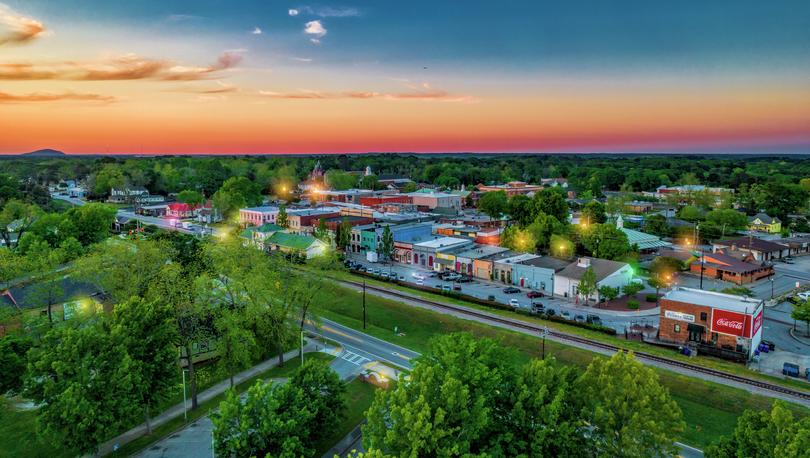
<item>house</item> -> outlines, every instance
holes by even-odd
[[[624,205],[624,210],[628,212],[639,214],[652,212],[654,208],[654,204],[652,202],[633,200],[635,201],[626,202]]]
[[[286,253],[300,253],[305,255],[306,259],[310,259],[322,255],[327,251],[329,247],[325,242],[308,235],[302,235],[283,232],[274,232],[264,240],[264,246],[267,251],[280,251]]]
[[[788,255],[790,248],[786,245],[772,241],[767,241],[751,236],[718,241],[712,242],[713,251],[723,250],[724,254],[734,255],[735,252],[742,253],[751,253],[757,261],[767,261],[781,258]]]
[[[259,226],[266,223],[275,223],[280,208],[276,206],[260,206],[258,207],[243,208],[239,210],[239,219],[240,223],[243,227],[248,226]]]
[[[499,185],[486,185],[480,184],[476,186],[477,190],[481,193],[503,191],[510,197],[517,195],[531,195],[544,189],[542,185],[533,185],[520,181],[512,181]]]
[[[223,219],[220,211],[213,207],[204,207],[199,210],[197,216],[197,221],[201,223],[207,224],[211,224],[219,222]]]
[[[576,297],[578,302],[580,296],[579,285],[583,275],[589,267],[595,274],[597,288],[604,286],[620,288],[633,282],[633,270],[629,264],[610,260],[586,257],[582,257],[555,274],[554,294],[563,297]],[[587,299],[599,300],[598,291],[591,294]]]
[[[750,359],[761,342],[764,304],[763,300],[715,292],[679,287],[675,287],[660,299],[660,313],[659,340],[683,345],[691,344],[697,347],[699,352],[710,352],[716,350],[727,352],[735,352],[741,355],[743,359]]]
[[[150,195],[147,189],[141,186],[131,186],[133,187],[116,188],[112,188],[107,202],[116,203],[131,203],[141,201],[150,197]],[[164,200],[160,195],[161,199],[160,201]]]
[[[436,191],[428,189],[423,189],[406,195],[410,197],[412,202],[419,210],[451,209],[457,212],[461,210],[462,200],[461,196]]]
[[[568,183],[567,179],[559,177],[561,178],[541,178],[540,182],[544,186],[558,187],[566,188],[568,187]]]
[[[561,271],[568,266],[569,262],[551,257],[543,256],[522,260],[512,265],[512,280],[515,285],[540,291],[549,296],[553,295],[555,278],[557,272]]]
[[[414,263],[413,256],[413,245],[433,238],[430,228],[431,223],[417,223],[419,222],[392,226],[391,230],[394,241],[394,251],[393,255],[394,261],[404,263],[410,264]]]
[[[767,262],[755,260],[752,254],[748,253],[743,254],[741,259],[737,257],[728,255],[721,250],[714,251],[716,252],[702,254],[702,259],[694,261],[690,264],[690,271],[697,274],[702,274],[704,277],[712,279],[720,279],[740,285],[753,282],[766,277],[773,275],[773,265]]]
[[[413,264],[437,271],[453,269],[455,265],[455,258],[454,251],[462,247],[473,245],[470,239],[464,239],[449,237],[438,237],[431,240],[413,244]]]
[[[781,233],[781,220],[777,217],[773,217],[761,212],[748,218],[748,230],[771,233]]]

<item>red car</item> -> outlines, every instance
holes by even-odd
[[[544,297],[544,295],[542,292],[534,291],[530,291],[527,293],[527,297],[529,298],[533,298]]]

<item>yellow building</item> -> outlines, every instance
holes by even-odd
[[[749,218],[748,230],[772,233],[777,233],[781,232],[781,220],[777,217],[771,217],[764,213],[759,213]]]

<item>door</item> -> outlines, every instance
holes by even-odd
[[[702,337],[705,331],[705,327],[693,324],[688,324],[688,341],[693,342],[702,342]]]

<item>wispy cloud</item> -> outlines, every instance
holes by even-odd
[[[320,20],[314,20],[306,23],[305,25],[304,32],[311,36],[310,41],[316,44],[320,44],[320,39],[327,35],[327,29],[323,25]]]
[[[386,93],[373,91],[359,91],[325,92],[307,89],[302,89],[292,92],[259,91],[259,95],[268,98],[276,99],[307,100],[320,99],[325,100],[348,99],[373,99],[395,101],[401,100],[422,101],[431,101],[465,103],[474,103],[479,100],[473,96],[454,94],[444,90],[434,89],[427,82],[421,85],[412,87],[411,91]]]
[[[175,92],[179,92],[199,94],[220,94],[238,92],[239,88],[236,86],[220,81],[216,81],[217,86],[212,88],[213,87],[198,87],[192,86],[182,87],[175,90]]]
[[[290,58],[293,60],[299,62],[308,63],[313,61],[313,59],[311,58],[293,57]]]
[[[0,80],[63,80],[86,81],[121,80],[138,80],[145,79],[169,81],[187,81],[208,79],[220,72],[236,66],[242,59],[241,55],[234,53],[224,53],[212,65],[199,67],[181,65],[169,60],[160,60],[144,58],[131,54],[96,62],[17,63],[0,64]]]
[[[338,17],[357,17],[361,15],[361,13],[357,8],[351,7],[321,7],[301,6],[287,11],[290,16],[298,16],[300,13],[323,18]]]
[[[3,92],[0,92],[0,104],[9,103],[44,102],[50,102],[71,100],[76,101],[88,101],[108,103],[116,101],[116,97],[97,94],[87,93],[78,93],[68,92],[58,93],[40,92],[16,95]]]
[[[26,17],[16,12],[6,5],[0,2],[0,45],[16,43],[24,43],[32,40],[40,36],[45,32],[46,28],[41,22],[31,18]]]
[[[261,28],[257,26],[256,26],[251,33],[251,34],[256,35],[261,35],[263,32]]]

